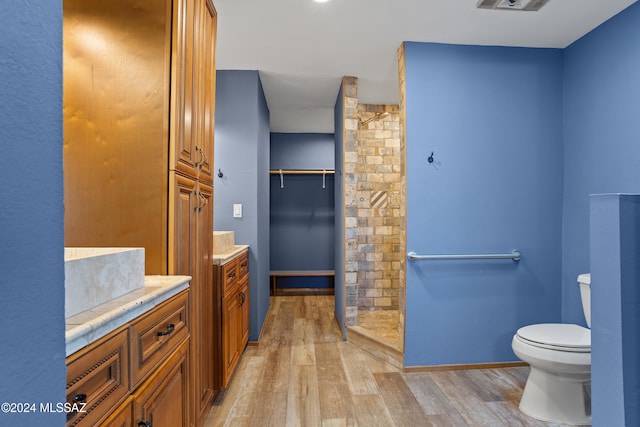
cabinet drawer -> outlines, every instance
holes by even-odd
[[[127,330],[125,329],[104,340],[101,340],[67,358],[67,378],[66,401],[70,404],[86,404],[82,409],[86,412],[72,412],[67,415],[67,426],[93,426],[111,410],[119,404],[129,393],[129,366],[128,339]]]
[[[188,304],[189,291],[184,291],[147,313],[132,324],[131,329],[131,380],[133,388],[137,387],[160,362],[166,358],[172,350],[176,348],[189,333]]]
[[[239,278],[239,259],[235,258],[222,266],[223,297],[224,296],[228,295],[234,288],[238,282]]]
[[[248,251],[246,251],[238,257],[238,267],[239,281],[243,281],[244,280],[248,277],[249,273],[249,264]]]

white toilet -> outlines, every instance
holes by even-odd
[[[520,411],[539,420],[576,425],[591,425],[591,403],[590,399],[591,373],[591,330],[578,325],[553,323],[531,325],[520,328],[514,336],[512,342],[513,351],[519,358],[530,365],[530,373],[520,403]],[[578,278],[583,309],[587,325],[591,327],[590,310],[590,274],[581,274]]]

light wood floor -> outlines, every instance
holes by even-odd
[[[222,426],[455,426],[552,426],[519,413],[518,404],[528,372],[526,367],[499,369],[406,373],[373,357],[350,342],[343,342],[333,314],[333,296],[281,296],[272,298],[260,345],[247,347],[231,384],[225,394],[219,397],[205,423],[205,427]]]

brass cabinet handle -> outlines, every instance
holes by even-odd
[[[138,427],[152,427],[151,423],[149,421],[143,420],[138,423]]]
[[[234,272],[232,272],[228,274],[228,278],[234,278],[236,277],[236,273]]]

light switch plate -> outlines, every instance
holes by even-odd
[[[236,218],[242,218],[242,204],[234,204],[233,207],[233,217]]]

